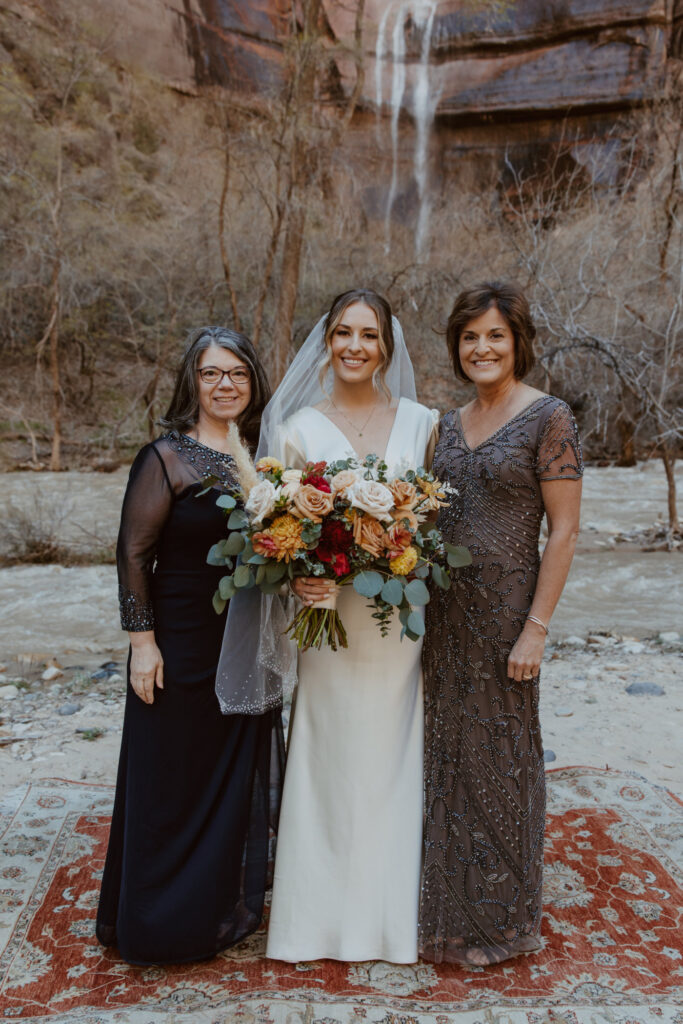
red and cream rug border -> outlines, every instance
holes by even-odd
[[[32,783],[0,820],[0,1018],[56,1024],[340,1024],[526,1024],[683,1024],[681,925],[683,882],[683,805],[671,794],[630,773],[579,767],[548,772],[548,829],[546,853],[544,951],[486,970],[417,964],[397,966],[383,963],[282,965],[263,960],[263,932],[208,963],[183,969],[131,968],[93,942],[92,927],[97,898],[97,878],[114,788],[52,779]],[[54,982],[59,968],[69,983]]]

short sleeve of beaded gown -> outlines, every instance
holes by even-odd
[[[544,512],[541,483],[552,480],[577,480],[583,472],[577,429],[569,406],[551,396],[542,396],[475,448],[469,448],[457,410],[444,416],[433,462],[434,472],[457,490],[438,518],[446,539],[471,550],[472,565],[455,573],[450,591],[434,589],[427,609],[423,659],[425,683],[425,837],[419,928],[420,954],[427,959],[480,966],[540,947],[545,799],[544,763],[538,711],[539,679],[518,683],[507,678],[507,658],[523,627],[533,599],[539,567],[538,541]]]
[[[583,472],[583,466],[576,424],[570,408],[564,402],[558,402],[551,410],[540,432],[536,453],[535,468],[538,479],[544,481],[562,479],[579,479]]]

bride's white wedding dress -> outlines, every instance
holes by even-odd
[[[279,828],[267,957],[289,961],[331,958],[345,961],[374,960],[411,963],[417,961],[417,928],[423,809],[423,723],[421,642],[401,641],[397,616],[387,637],[382,637],[366,600],[348,586],[341,589],[337,608],[348,633],[348,650],[310,650],[299,657],[299,679],[290,742]],[[334,461],[354,454],[349,441],[329,418],[310,406],[292,415],[280,430],[279,458],[287,465],[301,469],[308,461]],[[436,426],[436,413],[408,399],[400,398],[384,458],[391,473],[423,464]]]

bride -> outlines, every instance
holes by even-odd
[[[345,961],[376,960],[410,964],[417,960],[417,927],[423,804],[423,709],[419,643],[400,639],[400,625],[394,621],[387,637],[382,637],[365,599],[348,586],[340,589],[337,606],[348,635],[349,648],[334,653],[329,647],[298,654],[298,683],[279,826],[267,957],[292,962],[328,958]],[[265,411],[258,455],[274,455],[291,468],[374,453],[385,459],[390,475],[430,461],[437,415],[416,402],[413,373],[402,332],[385,299],[372,290],[358,289],[339,295],[302,347]],[[326,597],[332,582],[309,577],[292,583],[298,599],[308,606]],[[284,669],[272,651],[258,655],[267,675]],[[283,630],[271,609],[269,631]],[[219,679],[218,694],[227,710]]]

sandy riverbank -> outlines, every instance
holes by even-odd
[[[683,567],[680,553],[644,553],[636,546],[614,540],[619,532],[650,524],[664,512],[665,496],[661,467],[653,462],[630,470],[589,468],[586,474],[581,536],[570,579],[555,616],[542,677],[542,718],[545,747],[554,753],[553,767],[581,764],[633,770],[683,795],[683,768],[676,756],[683,704],[683,645],[680,637]],[[118,629],[114,566],[106,565],[74,567],[18,565],[0,570],[3,612],[0,626],[0,792],[1,796],[34,777],[57,776],[113,784],[120,740],[124,690],[126,638]],[[17,505],[30,509],[37,493],[67,512],[59,529],[65,542],[94,536],[103,546],[113,542],[126,472],[111,474],[4,474],[4,493]],[[43,681],[46,666],[56,659],[63,675]],[[652,684],[663,692],[627,693],[631,685]]]

